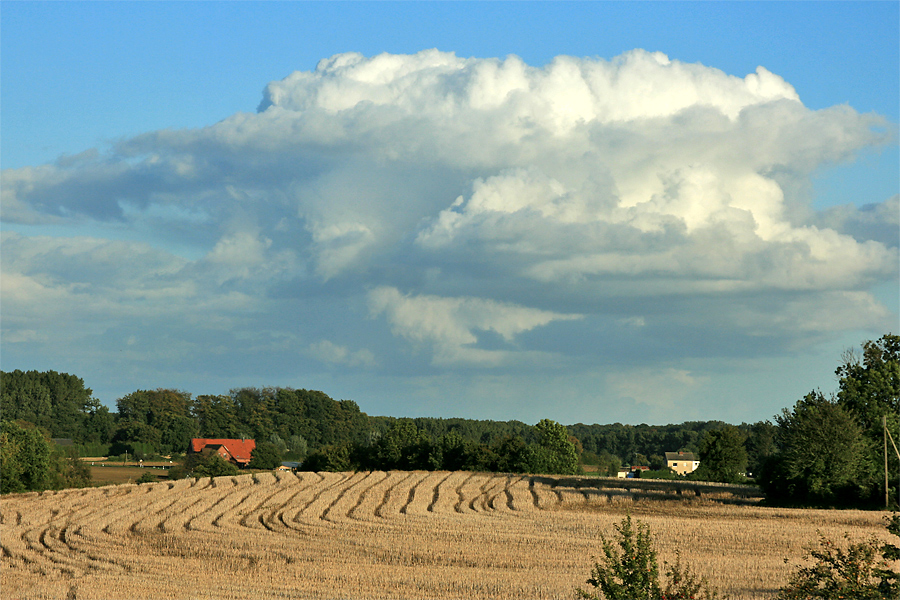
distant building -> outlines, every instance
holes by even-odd
[[[698,468],[700,463],[692,452],[665,452],[665,459],[668,468],[681,475],[685,475],[692,472]]]
[[[240,467],[246,467],[251,460],[251,455],[256,446],[254,439],[211,439],[195,438],[191,440],[188,450],[188,454],[199,453],[206,451],[213,451],[227,461]]]
[[[647,466],[631,466],[629,467],[625,467],[619,470],[617,474],[617,478],[640,478],[640,471],[648,471],[651,469]]]

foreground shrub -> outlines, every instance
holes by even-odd
[[[676,553],[676,562],[672,565],[665,564],[667,582],[664,591],[659,582],[659,570],[656,552],[653,548],[649,526],[639,521],[633,523],[630,515],[614,526],[619,536],[616,544],[601,535],[603,556],[593,567],[587,583],[599,591],[593,592],[577,589],[578,597],[590,600],[685,600],[689,599],[704,600],[718,598],[717,592],[710,588],[705,578],[699,578],[688,567],[681,564],[680,553]]]
[[[875,538],[856,543],[850,543],[846,549],[839,547],[831,540],[820,534],[819,546],[808,548],[805,558],[815,560],[814,564],[800,567],[791,576],[788,584],[779,593],[776,600],[804,600],[820,598],[826,600],[851,598],[860,600],[891,599],[900,597],[900,574],[891,568],[890,561],[900,558],[897,546],[890,544],[882,544]],[[889,519],[888,532],[900,537],[900,516],[895,514]]]

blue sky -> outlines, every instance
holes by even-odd
[[[313,388],[356,401],[369,414],[595,422],[753,421],[768,418],[816,386],[830,392],[841,350],[897,329],[899,15],[897,2],[699,3],[240,3],[3,3],[0,25],[0,160],[3,170],[2,369],[56,369],[78,374],[106,404],[137,388],[176,387],[195,393],[224,393],[232,387],[274,385]]]

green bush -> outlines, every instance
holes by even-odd
[[[23,421],[1,421],[0,426],[0,493],[15,493],[36,490],[44,490],[52,486],[53,473],[52,444],[40,429],[30,423]]]
[[[849,543],[846,548],[840,547],[822,534],[817,547],[808,548],[805,558],[814,560],[814,564],[798,567],[786,586],[780,590],[776,600],[804,600],[818,598],[829,600],[852,598],[862,600],[878,600],[900,597],[900,573],[891,569],[889,561],[897,559],[900,554],[896,545],[882,544],[874,537],[861,542]],[[895,514],[889,519],[888,532],[900,537],[900,517]]]
[[[595,563],[587,583],[600,591],[592,592],[577,588],[577,596],[589,600],[710,600],[718,597],[717,591],[710,588],[705,578],[699,578],[688,567],[681,564],[680,553],[676,552],[676,561],[672,566],[664,562],[667,582],[664,590],[660,584],[656,551],[653,549],[649,526],[639,521],[633,523],[630,514],[615,526],[619,539],[614,543],[601,535],[603,555],[601,561]]]
[[[238,468],[214,452],[207,450],[205,452],[190,455],[185,462],[185,468],[193,477],[208,477],[229,476],[238,475],[240,472]]]
[[[140,476],[136,481],[137,484],[150,483],[154,483],[158,481],[157,475],[151,471],[147,471]]]
[[[676,473],[670,469],[666,468],[667,469],[654,470],[640,471],[639,478],[644,479],[674,480],[681,480],[686,478]]]

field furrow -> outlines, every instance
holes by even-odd
[[[879,512],[773,509],[723,502],[587,478],[506,475],[463,472],[393,472],[345,473],[271,473],[0,497],[0,585],[6,598],[148,599],[249,599],[266,598],[385,600],[506,599],[523,598],[570,599],[589,574],[592,557],[598,554],[600,535],[613,535],[613,527],[627,512],[650,525],[662,563],[680,549],[683,559],[735,600],[772,598],[818,530],[836,540],[846,532],[855,540],[872,535],[886,538]]]

